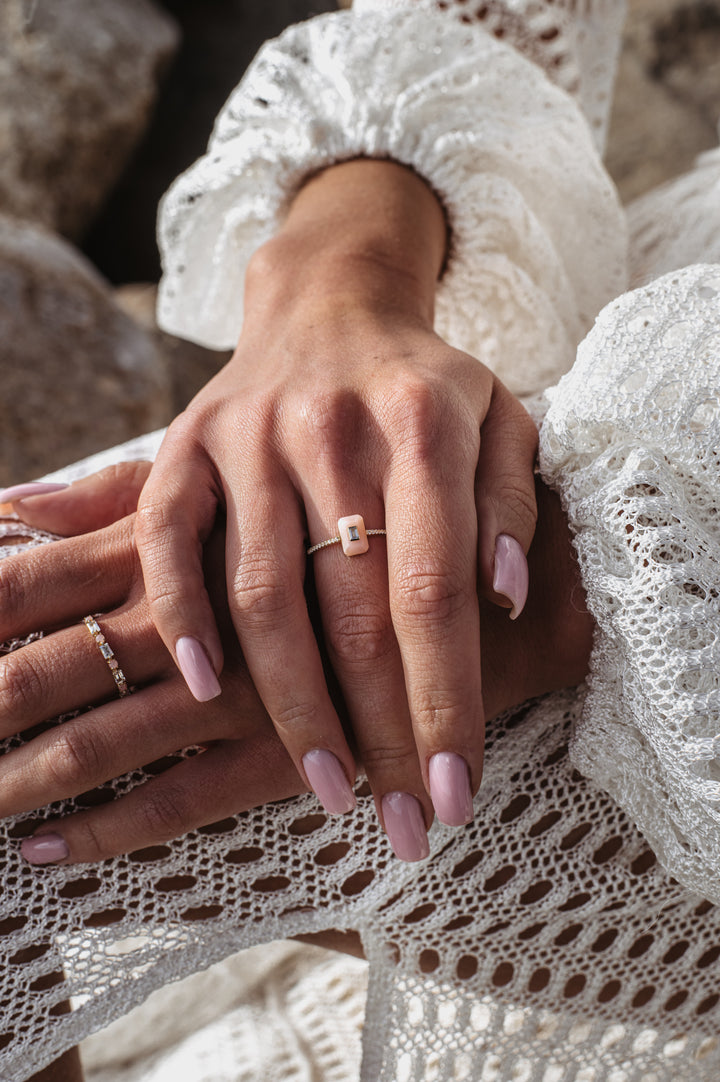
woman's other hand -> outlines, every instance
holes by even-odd
[[[177,753],[180,748],[202,745],[206,750],[156,775],[121,798],[43,826],[35,837],[23,842],[23,853],[32,863],[95,861],[168,840],[192,829],[262,803],[301,793],[305,788],[273,728],[248,675],[226,614],[222,536],[209,540],[205,569],[225,639],[226,660],[222,695],[199,711],[151,621],[133,536],[134,522],[131,516],[94,533],[38,547],[0,562],[0,640],[21,636],[39,627],[54,628],[48,635],[0,658],[0,738],[22,731],[32,739],[0,758],[0,816],[16,814],[79,795],[120,775]],[[69,522],[90,524],[93,506],[101,516],[130,497],[137,467],[128,465],[76,484],[35,506],[33,517],[40,528],[69,529]],[[81,618],[101,609],[97,621],[134,693],[119,699],[112,672]],[[92,705],[96,707],[47,728],[45,720]]]
[[[444,822],[459,825],[472,816],[472,794],[480,783],[484,724],[477,591],[519,613],[527,590],[525,557],[535,526],[533,467],[537,432],[523,408],[480,362],[445,345],[432,331],[434,288],[445,255],[446,227],[439,202],[423,181],[406,168],[389,162],[355,161],[330,169],[307,184],[293,203],[284,230],[256,254],[247,275],[244,329],[233,359],[171,426],[139,503],[137,537],[153,620],[194,694],[201,702],[219,693],[224,654],[203,577],[201,551],[220,507],[227,513],[226,564],[230,612],[252,679],[298,771],[332,813],[350,809],[355,765],[324,678],[320,655],[305,601],[306,547],[337,535],[339,517],[360,513],[368,529],[387,528],[387,538],[371,537],[368,554],[349,560],[338,544],[319,550],[312,558],[324,635],[381,818],[392,834],[392,818],[416,836],[419,855],[433,807]]]
[[[147,461],[126,461],[109,466],[72,484],[33,482],[15,485],[0,492],[0,509],[6,502],[25,524],[64,537],[76,536],[102,529],[135,512],[142,488],[150,472],[152,463]]]

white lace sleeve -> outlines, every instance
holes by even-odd
[[[549,393],[550,405],[541,433],[541,465],[545,478],[559,488],[572,526],[590,607],[598,625],[585,708],[570,750],[577,768],[610,793],[644,833],[664,866],[681,884],[716,903],[720,901],[720,394],[720,265],[699,265],[667,276],[611,304],[580,348],[575,368]]]
[[[413,167],[440,195],[448,214],[454,241],[449,266],[438,290],[436,328],[451,343],[481,357],[517,392],[546,387],[571,365],[577,343],[600,307],[625,287],[625,222],[614,189],[601,164],[584,116],[573,98],[550,82],[541,68],[482,28],[421,7],[365,13],[337,12],[288,29],[280,38],[265,45],[219,116],[207,154],[174,184],[163,203],[159,232],[164,264],[158,315],[165,329],[216,347],[233,346],[241,328],[244,269],[251,254],[277,230],[302,180],[321,167],[358,156],[389,157]]]
[[[418,7],[445,12],[465,24],[479,23],[494,36],[504,39],[545,70],[552,81],[577,97],[589,122],[599,150],[604,149],[622,28],[627,8],[626,0],[354,0],[353,9],[359,12]]]

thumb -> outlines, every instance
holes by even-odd
[[[111,466],[67,486],[46,486],[40,482],[15,486],[0,493],[0,503],[9,503],[24,523],[63,536],[72,536],[100,529],[134,512],[142,489],[152,464],[148,462],[126,462]]]
[[[481,442],[475,489],[479,528],[478,543],[478,591],[488,601],[510,609],[511,619],[517,618],[525,605],[528,589],[527,553],[534,535],[537,518],[534,469],[539,435],[534,423],[521,403],[500,381],[496,379],[490,406],[481,430]]]

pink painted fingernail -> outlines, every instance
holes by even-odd
[[[469,770],[467,763],[459,754],[447,752],[440,752],[431,757],[428,765],[430,793],[438,819],[443,823],[450,826],[463,826],[473,819],[473,804]]]
[[[221,689],[217,676],[201,644],[195,639],[188,635],[177,640],[175,647],[178,666],[185,680],[190,691],[197,701],[204,702],[212,699],[220,695]]]
[[[23,840],[20,847],[23,858],[29,863],[35,865],[41,865],[59,862],[69,856],[69,848],[66,842],[60,835],[53,833],[38,835]]]
[[[325,811],[331,814],[344,814],[352,810],[356,805],[356,799],[342,766],[336,756],[326,749],[315,749],[306,753],[302,760],[302,764],[311,787],[320,801]]]
[[[514,620],[521,614],[527,600],[529,577],[527,559],[521,546],[517,540],[509,535],[501,534],[496,538],[493,590],[507,597],[511,604],[510,618]]]
[[[403,861],[419,861],[429,856],[429,846],[421,803],[411,794],[396,791],[385,794],[382,800],[382,809],[386,832],[396,856]]]
[[[22,499],[40,495],[46,495],[66,489],[71,486],[65,483],[61,483],[30,482],[28,483],[20,484],[6,488],[0,491],[0,503],[5,503],[18,501]]]

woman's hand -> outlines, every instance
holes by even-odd
[[[266,802],[301,793],[305,788],[274,730],[248,676],[231,628],[225,642],[226,658],[222,695],[200,713],[150,620],[130,517],[83,537],[58,542],[0,561],[0,640],[21,636],[41,626],[54,631],[0,659],[0,738],[30,729],[54,716],[99,703],[97,708],[42,730],[27,743],[0,758],[0,815],[16,814],[89,791],[104,782],[190,746],[202,745],[206,750],[162,772],[120,799],[41,827],[38,835],[23,842],[23,853],[32,863],[94,861],[168,840],[195,828]],[[70,531],[104,517],[131,501],[146,467],[134,465],[93,477],[49,498],[41,496],[14,506],[41,527]],[[112,673],[81,618],[101,609],[98,621],[135,693],[118,700]],[[223,545],[212,538],[204,567],[224,632],[228,632],[223,569]]]
[[[534,481],[535,429],[522,407],[481,363],[443,343],[432,331],[434,288],[445,253],[446,229],[439,203],[423,181],[403,167],[388,162],[356,161],[329,170],[309,183],[295,200],[283,231],[257,254],[247,274],[244,329],[233,359],[171,426],[139,503],[137,537],[153,620],[194,694],[203,702],[218,693],[224,654],[203,578],[201,552],[220,507],[227,515],[226,564],[230,612],[253,681],[296,768],[331,813],[350,809],[355,764],[324,679],[320,655],[305,602],[306,546],[336,536],[338,517],[361,513],[367,528],[387,528],[387,539],[371,537],[368,553],[351,560],[334,544],[311,557],[324,635],[384,826],[392,814],[423,833],[434,808],[445,823],[461,824],[472,816],[472,794],[480,783],[484,724],[477,592],[520,612],[527,589],[525,557],[535,525]]]
[[[225,606],[222,538],[215,534],[206,553],[205,572],[225,640],[226,664],[222,676],[223,694],[200,711],[155,633],[145,602],[132,537],[132,518],[82,538],[55,543],[0,562],[0,638],[21,636],[40,623],[54,623],[56,631],[0,660],[0,735],[7,735],[63,709],[71,710],[110,698],[109,702],[41,733],[0,759],[0,814],[14,814],[83,792],[113,777],[186,746],[205,745],[207,750],[162,773],[115,801],[42,826],[36,837],[23,843],[25,855],[34,863],[92,861],[170,840],[177,835],[260,804],[299,793],[305,788],[253,689],[236,645]],[[533,696],[579,681],[586,674],[593,624],[585,611],[568,533],[557,498],[538,485],[539,525],[531,553],[532,585],[524,621],[511,625],[496,606],[480,600],[481,619],[489,634],[483,661],[485,711],[489,718]],[[37,527],[59,531],[92,527],[94,513],[101,519],[130,503],[147,467],[131,463],[92,477],[52,496],[40,496],[14,506]],[[85,611],[96,611],[101,601],[109,611],[98,618],[131,683],[141,684],[132,695],[117,701],[112,675],[80,620]],[[408,860],[423,855],[415,840],[391,816],[387,828],[396,854]]]

